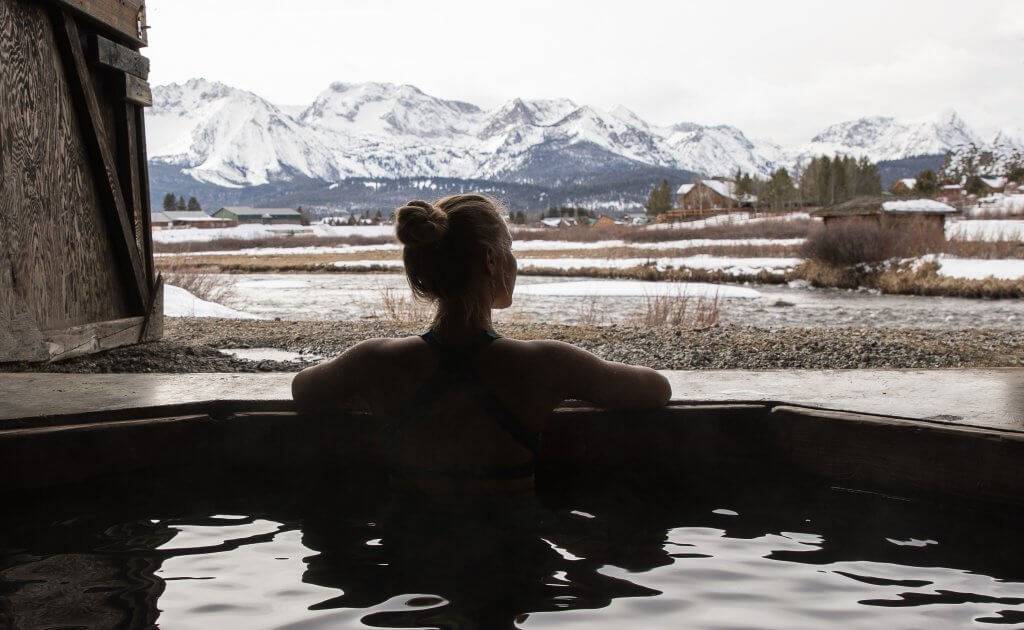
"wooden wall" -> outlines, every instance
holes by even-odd
[[[91,47],[104,32],[59,3],[0,0],[0,360],[51,359],[103,348],[104,340],[95,336],[111,332],[110,322],[124,344],[126,326],[137,326],[140,340],[143,327],[158,331],[159,326],[144,325],[159,290],[153,274],[150,249],[142,113],[140,107],[123,99],[124,73],[106,71],[100,64],[86,61]]]

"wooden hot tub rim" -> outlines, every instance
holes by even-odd
[[[560,471],[566,478],[628,473],[669,484],[715,469],[714,474],[739,477],[755,468],[767,475],[778,473],[815,477],[840,486],[906,496],[927,495],[1024,507],[1024,432],[764,402],[674,402],[665,409],[648,412],[611,412],[584,406],[568,406],[555,411],[544,437],[541,469]],[[308,466],[355,470],[380,470],[386,457],[380,424],[371,422],[369,414],[349,414],[347,423],[328,416],[299,414],[290,401],[222,400],[218,401],[26,418],[6,422],[0,432],[0,493],[149,471],[183,470],[195,466],[219,466],[261,474],[269,471]]]

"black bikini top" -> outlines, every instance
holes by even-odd
[[[443,341],[431,330],[419,336],[439,355],[439,366],[436,372],[416,390],[404,407],[397,430],[424,417],[429,416],[429,412],[444,395],[455,389],[471,393],[487,413],[504,431],[533,455],[532,460],[524,465],[493,467],[423,468],[397,465],[393,467],[398,474],[407,477],[435,477],[489,479],[505,479],[526,477],[534,475],[536,457],[539,452],[539,441],[537,435],[522,425],[511,411],[481,382],[475,365],[479,352],[501,337],[492,330],[483,331],[466,344],[451,344]]]

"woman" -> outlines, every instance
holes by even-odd
[[[491,310],[510,307],[516,278],[516,260],[511,251],[511,237],[497,201],[474,193],[447,197],[433,204],[415,200],[397,211],[397,237],[404,245],[403,258],[408,281],[416,297],[436,303],[436,314],[430,330],[422,335],[396,339],[372,339],[359,343],[336,358],[300,372],[293,381],[293,397],[303,407],[345,407],[358,398],[372,413],[388,420],[392,443],[393,485],[426,492],[515,492],[532,490],[538,438],[551,411],[566,399],[578,399],[611,409],[657,408],[666,404],[672,392],[666,379],[652,369],[606,361],[570,344],[556,341],[519,341],[498,336],[492,329]]]

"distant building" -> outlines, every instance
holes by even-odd
[[[924,225],[926,229],[933,230],[944,235],[944,225],[946,217],[959,211],[945,203],[931,199],[918,199],[896,200],[885,197],[861,197],[812,212],[812,216],[823,219],[825,229],[839,228],[855,223],[863,223],[874,224],[884,229],[905,229],[913,225],[917,227]]]
[[[162,212],[152,212],[150,222],[152,229],[163,229],[171,226],[171,220]]]
[[[554,228],[569,227],[577,225],[577,221],[574,217],[565,216],[561,217],[550,217],[541,219],[541,223],[546,227]]]
[[[211,228],[235,227],[239,223],[235,220],[212,217],[201,211],[164,211],[151,213],[151,223],[154,229],[189,227],[205,229]]]
[[[650,218],[646,212],[633,212],[631,213],[625,213],[624,218],[625,222],[632,225],[645,225],[648,223]]]
[[[213,217],[224,219],[233,220],[240,224],[302,224],[303,220],[302,214],[298,210],[290,208],[264,208],[242,207],[222,207],[214,213]]]
[[[988,194],[997,193],[1001,193],[1005,191],[1008,181],[1006,177],[981,177],[980,180],[985,187]]]
[[[704,179],[693,183],[681,185],[677,192],[677,207],[685,211],[700,211],[727,209],[751,206],[757,203],[757,197],[753,195],[736,193],[734,182],[728,180],[710,179]]]
[[[904,178],[896,181],[891,188],[891,192],[898,195],[906,195],[912,193],[916,188],[917,180],[914,178]]]
[[[618,224],[615,220],[610,217],[606,215],[602,215],[592,223],[592,227],[610,227]]]

